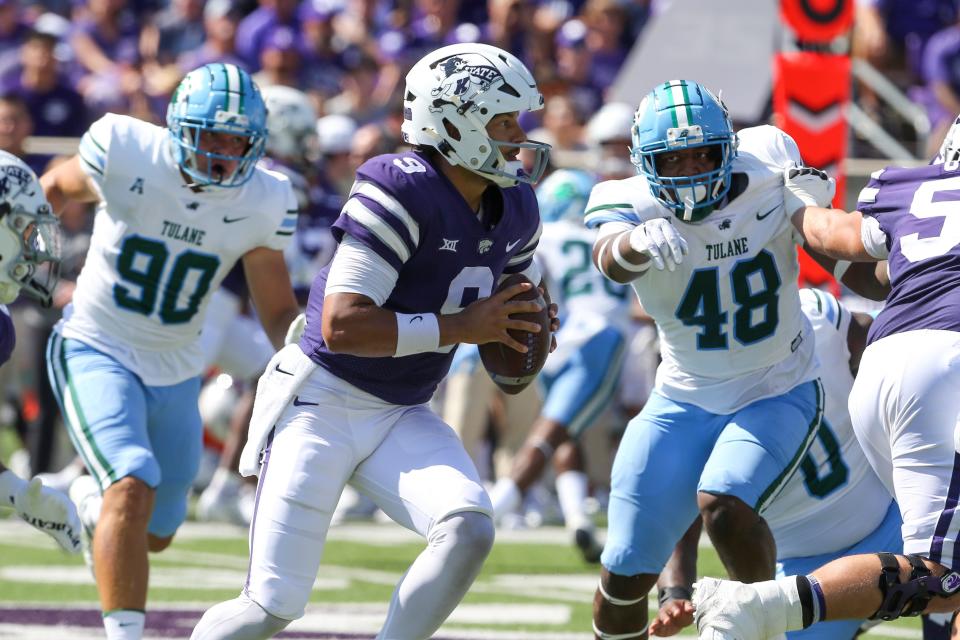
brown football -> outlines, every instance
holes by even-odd
[[[548,310],[539,290],[535,287],[516,296],[513,300],[539,300],[543,307],[540,312],[515,314],[510,317],[540,324],[542,328],[540,332],[531,332],[519,330],[509,330],[510,335],[529,348],[525,354],[515,350],[500,342],[491,342],[479,346],[480,356],[486,370],[495,383],[507,394],[517,394],[532,382],[543,366],[548,355],[551,343],[550,320]],[[515,274],[506,278],[495,291],[499,292],[513,285],[531,281],[521,274]]]

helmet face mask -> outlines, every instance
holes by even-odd
[[[632,142],[631,159],[639,174],[646,178],[652,194],[659,202],[671,210],[684,222],[698,222],[706,217],[729,192],[733,161],[737,152],[737,139],[724,104],[703,86],[690,81],[674,80],[658,86],[642,100],[636,113],[631,133]],[[718,161],[715,169],[688,176],[664,176],[658,170],[657,155],[667,152],[699,147],[714,147]]]
[[[187,74],[175,90],[167,111],[167,124],[174,142],[175,157],[180,168],[198,186],[240,187],[251,178],[256,164],[264,155],[267,132],[266,127],[266,108],[258,88],[247,73],[235,65],[215,63],[194,70]],[[212,134],[223,134],[248,138],[245,150],[235,156],[209,150]],[[232,172],[224,172],[225,165],[234,165]]]
[[[486,127],[496,115],[538,110],[543,107],[543,99],[530,72],[515,56],[493,46],[474,43],[464,43],[444,47],[428,54],[413,66],[406,78],[402,132],[405,143],[435,148],[452,165],[461,166],[503,187],[511,187],[520,182],[535,183],[545,172],[550,148],[547,144],[532,141],[516,142],[491,139]],[[520,160],[508,160],[515,150],[529,149],[535,154],[531,174],[524,173]]]
[[[6,304],[14,301],[21,291],[40,301],[45,306],[49,306],[59,275],[61,244],[59,222],[53,214],[34,173],[23,161],[9,153],[0,151],[0,303]]]

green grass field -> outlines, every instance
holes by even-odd
[[[436,637],[473,639],[562,640],[590,637],[591,603],[598,569],[584,564],[569,545],[562,529],[547,527],[529,531],[502,531],[478,581]],[[63,555],[50,540],[14,518],[0,519],[0,638],[85,640],[104,637],[97,614],[96,593],[91,575],[80,557]],[[372,524],[333,527],[307,615],[287,628],[291,638],[373,637],[381,622],[395,582],[422,547],[416,536],[396,526]],[[202,611],[213,603],[236,596],[246,573],[246,531],[231,526],[188,523],[169,550],[152,556],[147,638],[186,638]],[[919,621],[912,619],[882,625],[870,631],[870,636],[896,639],[921,638]],[[723,575],[719,562],[711,548],[701,549],[701,574]]]

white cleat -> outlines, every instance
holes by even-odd
[[[76,506],[82,527],[82,553],[85,562],[92,572],[93,568],[92,543],[95,528],[99,515],[102,502],[102,497],[98,483],[92,476],[85,474],[76,478],[70,485],[69,496]]]
[[[720,580],[713,578],[702,578],[695,586],[693,601],[699,638],[707,640],[767,640],[778,635],[769,633],[766,629],[765,611],[758,593],[751,585],[734,581]]]

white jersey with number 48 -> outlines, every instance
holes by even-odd
[[[110,355],[138,375],[148,385],[171,385],[201,373],[204,362],[198,341],[207,302],[231,267],[247,252],[260,246],[283,251],[296,227],[297,204],[288,180],[284,176],[258,167],[250,181],[238,188],[209,188],[197,191],[188,187],[173,156],[173,141],[166,129],[130,117],[108,114],[94,123],[80,141],[80,164],[96,185],[101,194],[88,255],[60,329],[63,337],[76,339]]]
[[[692,403],[716,414],[729,414],[757,399],[779,395],[817,375],[811,326],[801,312],[797,283],[798,271],[796,245],[800,239],[784,207],[783,168],[802,162],[796,144],[788,135],[771,125],[740,130],[739,152],[733,163],[732,187],[725,203],[697,224],[682,223],[652,196],[644,176],[600,183],[593,188],[585,217],[586,226],[614,225],[623,230],[655,218],[669,218],[689,245],[689,253],[675,271],[651,269],[632,283],[644,308],[657,321],[663,360],[657,375],[657,390],[675,401]]]

